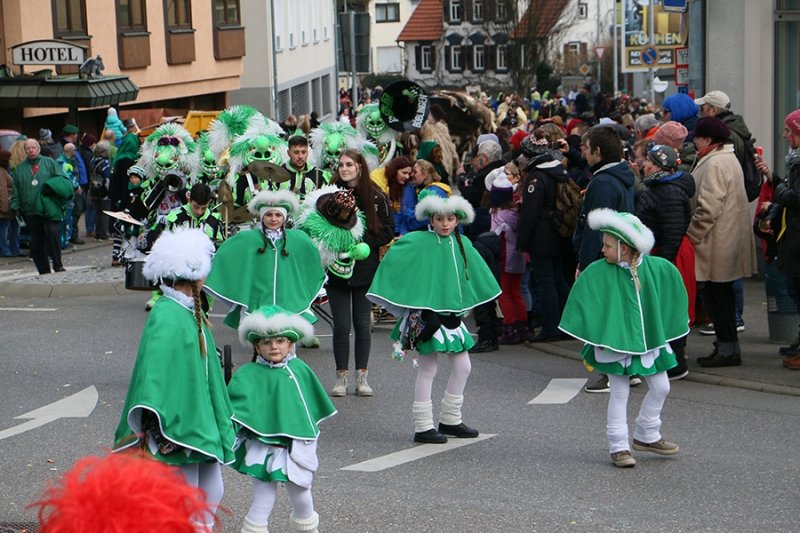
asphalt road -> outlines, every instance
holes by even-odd
[[[616,469],[610,463],[604,429],[608,395],[579,393],[563,404],[528,404],[556,378],[594,378],[579,362],[518,347],[505,347],[491,354],[473,354],[473,371],[465,394],[464,421],[491,437],[374,472],[341,469],[414,448],[411,409],[415,371],[409,359],[399,364],[390,357],[389,324],[378,324],[373,335],[370,381],[376,396],[333,398],[339,413],[323,424],[319,450],[320,466],[312,489],[323,533],[362,532],[799,532],[797,475],[800,465],[797,454],[800,404],[795,397],[682,381],[674,383],[663,413],[663,436],[681,446],[681,453],[669,458],[634,452],[639,464],[633,469]],[[34,521],[33,513],[24,510],[48,481],[67,469],[79,458],[109,448],[119,419],[145,316],[146,293],[121,296],[28,299],[0,298],[0,434],[27,421],[19,416],[94,386],[98,395],[97,404],[87,418],[59,418],[40,427],[0,439],[0,524]],[[250,480],[230,469],[224,469],[226,515],[222,516],[226,533],[238,532],[251,501]],[[322,324],[322,348],[299,351],[329,390],[335,380],[329,328]],[[233,344],[236,364],[248,362],[248,351],[236,344],[236,334],[212,315],[216,344]],[[272,533],[289,532],[290,505],[285,490],[281,490],[269,524]],[[450,367],[443,356],[434,387],[434,413],[438,408]],[[632,389],[629,411],[631,426],[646,389],[645,385]]]

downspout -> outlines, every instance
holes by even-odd
[[[272,115],[276,120],[280,121],[280,118],[278,114],[278,81],[277,64],[276,35],[275,13],[274,0],[270,0],[271,33],[272,43],[271,42],[273,77],[273,86],[272,103],[273,107],[272,111]]]

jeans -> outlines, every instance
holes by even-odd
[[[371,334],[370,315],[372,311],[372,303],[365,297],[369,287],[343,287],[327,285],[327,291],[333,322],[333,348],[337,371],[348,370],[349,364],[351,324],[355,334],[355,366],[357,370],[366,370],[368,363],[371,345]]]
[[[53,268],[57,270],[63,267],[61,260],[61,249],[59,239],[61,221],[53,221],[37,215],[26,215],[25,219],[31,238],[31,254],[39,274],[45,274],[50,273],[50,264],[45,248],[46,244],[52,256]]]
[[[531,256],[531,262],[532,274],[541,297],[542,313],[542,328],[540,334],[547,336],[560,334],[558,327],[561,317],[561,313],[565,305],[569,292],[569,288],[564,277],[563,268],[563,261],[561,257]]]
[[[20,227],[15,217],[8,219],[0,219],[0,255],[6,257],[15,257],[21,255],[19,236]]]
[[[97,215],[102,214],[102,210],[98,208],[98,204],[94,201],[89,200],[85,191],[83,194],[83,200],[85,207],[85,226],[87,234],[94,232],[98,229],[97,222]]]

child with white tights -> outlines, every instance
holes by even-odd
[[[603,253],[606,259],[595,261],[581,273],[572,289],[559,328],[586,343],[581,353],[586,364],[609,376],[610,393],[607,418],[607,433],[613,466],[625,468],[636,466],[628,439],[627,410],[631,375],[643,376],[649,388],[636,419],[632,450],[668,455],[677,454],[680,447],[663,439],[660,432],[662,408],[670,389],[667,371],[678,364],[669,342],[688,334],[688,297],[679,272],[675,266],[665,259],[648,255],[654,244],[654,234],[634,215],[607,209],[597,209],[588,214],[589,226],[603,234]]]

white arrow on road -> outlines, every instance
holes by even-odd
[[[8,438],[39,427],[61,418],[86,418],[92,413],[98,400],[98,393],[94,385],[68,397],[16,417],[14,419],[33,419],[22,424],[0,431],[0,440]]]

